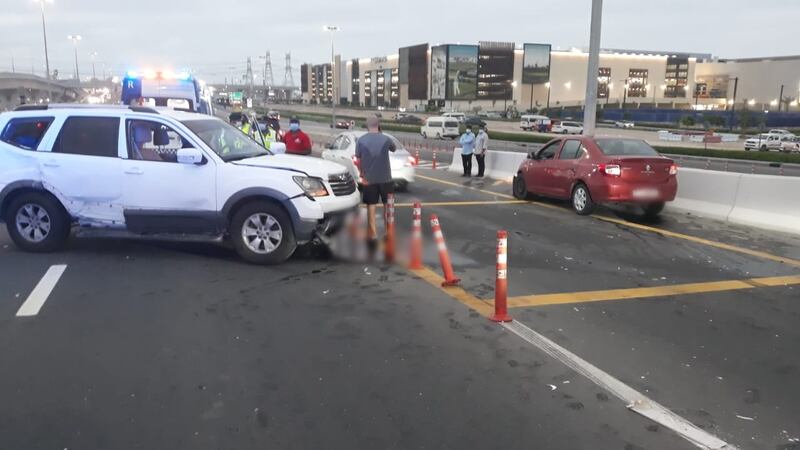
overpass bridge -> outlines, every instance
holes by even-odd
[[[38,103],[39,100],[53,102],[73,102],[78,101],[86,94],[76,80],[48,80],[42,77],[30,74],[4,72],[0,72],[0,111],[10,109],[24,103]]]

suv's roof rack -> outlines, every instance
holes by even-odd
[[[35,104],[24,104],[26,105],[21,105],[16,107],[13,111],[26,111],[43,110],[47,110],[49,105],[45,104],[41,105]]]
[[[64,104],[29,104],[17,106],[13,111],[42,111],[50,109],[128,109],[135,112],[157,114],[159,114],[157,110],[150,107],[130,105],[123,105],[115,104],[111,105],[101,104],[83,104],[77,103],[71,104],[68,103]]]

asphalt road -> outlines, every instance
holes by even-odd
[[[697,448],[671,430],[626,408],[626,403],[578,370],[483,316],[492,308],[495,267],[495,235],[498,228],[509,231],[509,303],[517,325],[527,326],[653,401],[737,449],[800,449],[800,341],[798,291],[800,287],[800,237],[756,231],[679,214],[647,224],[628,212],[601,210],[596,217],[578,217],[559,202],[511,203],[506,183],[461,178],[447,172],[421,169],[409,192],[398,194],[398,232],[402,243],[411,223],[410,201],[423,201],[426,270],[414,272],[397,265],[348,263],[305,248],[283,266],[257,267],[240,263],[232,250],[214,246],[74,239],[60,254],[20,253],[0,230],[0,430],[1,449],[251,449],[502,448],[664,450]],[[463,289],[438,288],[438,258],[426,220],[431,212],[439,215],[453,264]],[[46,271],[58,263],[67,266],[37,316],[15,316]]]
[[[753,173],[763,175],[788,176],[800,177],[800,164],[771,165],[767,163],[715,158],[702,158],[679,155],[671,155],[680,167],[739,173]],[[449,163],[452,156],[452,151],[457,145],[457,141],[449,140],[424,139],[416,133],[390,131],[389,133],[401,140],[407,147],[413,150],[419,148],[422,159],[431,160],[433,151],[437,149],[437,156],[446,155],[445,161]],[[302,125],[304,130],[310,134],[315,141],[322,145],[331,141],[334,135],[344,130],[332,130],[329,125],[316,122],[304,121]],[[495,140],[490,142],[490,150],[528,153],[540,149],[543,144],[525,143],[519,143]]]

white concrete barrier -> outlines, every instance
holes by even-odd
[[[800,178],[764,175],[742,174],[735,204],[729,216],[730,222],[791,233],[800,233]]]
[[[669,208],[685,210],[701,216],[721,220],[727,220],[734,206],[740,182],[741,174],[726,172],[720,172],[686,168],[680,168],[678,172],[678,196],[675,201],[669,204]]]
[[[485,175],[494,178],[510,181],[518,171],[520,165],[527,157],[527,153],[515,152],[491,151],[487,151],[486,162],[486,170]]]

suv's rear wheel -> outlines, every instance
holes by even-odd
[[[269,202],[259,201],[245,205],[236,212],[231,222],[230,235],[237,253],[248,262],[256,264],[276,264],[287,260],[296,250],[297,246],[291,221],[287,214],[278,206]]]
[[[70,223],[69,218],[58,201],[48,195],[39,193],[27,193],[19,196],[13,200],[9,206],[6,219],[7,227],[10,236],[17,246],[24,250],[34,252],[51,252],[60,249],[67,241],[70,230]]]

